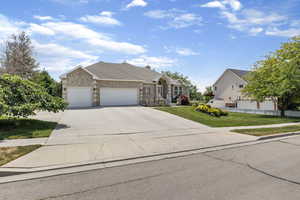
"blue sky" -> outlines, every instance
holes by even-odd
[[[121,62],[125,61],[140,66],[150,65],[158,71],[163,70],[177,71],[189,76],[201,91],[207,86],[212,84],[226,68],[250,69],[255,62],[261,59],[269,52],[274,50],[291,37],[300,34],[300,0],[192,0],[29,0],[23,1],[17,0],[1,1],[0,14],[0,41],[6,40],[10,34],[24,30],[31,35],[35,49],[35,55],[40,63],[41,67],[47,69],[57,80],[59,75],[79,65],[88,65],[98,61],[113,62]]]

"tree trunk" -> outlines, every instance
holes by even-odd
[[[285,110],[283,109],[280,110],[280,115],[281,117],[285,117]]]

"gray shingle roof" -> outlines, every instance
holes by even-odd
[[[241,78],[244,79],[244,77],[251,71],[245,70],[231,69],[227,69],[231,71]]]
[[[125,80],[141,80],[145,82],[152,82],[162,76],[163,75],[150,69],[148,69],[144,67],[139,67],[126,63],[111,63],[99,62],[86,67],[84,68],[95,75],[100,79],[104,79]]]

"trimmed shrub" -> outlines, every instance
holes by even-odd
[[[184,95],[180,95],[178,100],[179,100],[180,105],[189,105],[190,104],[189,99],[188,97]]]
[[[17,117],[27,117],[30,115],[34,115],[36,111],[40,111],[57,112],[62,111],[66,108],[68,104],[61,98],[52,96],[53,95],[48,94],[46,90],[42,87],[28,80],[25,80],[18,76],[14,75],[5,74],[0,77],[0,115],[10,116]]]
[[[223,116],[227,116],[228,114],[228,112],[226,111],[224,111],[218,108],[213,108],[209,105],[203,104],[198,105],[195,109],[195,111],[206,113],[212,116],[218,117]]]

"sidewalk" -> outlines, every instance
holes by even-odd
[[[34,138],[32,139],[20,139],[4,140],[0,140],[0,147],[9,147],[20,146],[37,145],[45,145],[48,139],[49,138]]]
[[[217,128],[215,129],[220,129],[228,131],[236,129],[249,129],[264,128],[280,127],[294,125],[300,125],[300,122],[295,122],[297,123],[287,123],[275,124],[267,125],[251,126],[245,126],[233,127],[229,127]]]

